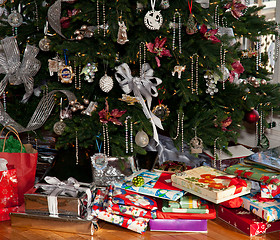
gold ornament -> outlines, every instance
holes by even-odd
[[[123,101],[127,103],[129,104],[127,105],[135,105],[135,103],[139,103],[139,102],[138,98],[134,97],[131,96],[126,94],[122,94],[122,98],[118,98],[118,100]]]
[[[72,80],[75,74],[73,72],[72,67],[68,65],[66,65],[62,66],[59,70],[58,75],[62,83],[72,83]]]
[[[169,108],[165,105],[164,104],[160,104],[156,106],[155,106],[152,111],[158,118],[160,118],[161,121],[163,121],[169,116],[170,112]]]

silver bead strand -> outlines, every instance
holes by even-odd
[[[176,15],[178,15],[178,35],[179,47],[179,51],[180,55],[182,53],[181,38],[181,16],[179,12],[175,12],[173,16],[173,37],[172,48],[173,52],[175,49],[176,33]]]
[[[184,152],[184,113],[182,113],[181,122],[181,152]]]
[[[132,154],[134,152],[133,139],[133,123],[131,119],[130,122],[130,149]]]
[[[97,6],[96,5],[97,11],[97,31],[99,35],[100,32],[100,23],[99,8],[99,0],[97,0],[96,4]]]
[[[139,73],[140,77],[142,73],[142,44],[143,46],[143,64],[145,64],[146,60],[146,46],[144,42],[141,42],[139,46],[139,66],[140,64],[139,68],[140,74]]]
[[[78,134],[76,130],[76,155],[75,153],[76,157],[76,165],[80,164],[79,163],[79,159],[78,154],[79,153],[78,148]]]
[[[130,117],[126,117],[125,124],[125,142],[126,154],[128,154],[128,118]]]
[[[105,0],[103,0],[103,34],[105,38],[106,34],[106,25],[105,27],[106,23],[106,13],[105,4]]]

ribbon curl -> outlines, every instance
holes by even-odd
[[[2,49],[3,47],[3,52],[0,53],[0,73],[7,74],[4,78],[0,83],[0,95],[3,93],[9,81],[10,85],[19,85],[23,83],[25,88],[25,93],[22,100],[25,103],[32,94],[33,92],[34,81],[33,77],[37,74],[41,66],[40,61],[36,57],[39,51],[37,47],[29,45],[26,46],[22,62],[20,62],[20,52],[18,46],[17,41],[15,37],[8,37],[0,41]]]
[[[116,68],[117,72],[115,73],[115,77],[119,83],[120,86],[125,93],[128,94],[133,91],[135,97],[139,99],[141,106],[142,104],[144,114],[151,122],[153,129],[153,136],[158,145],[159,141],[158,134],[156,127],[163,129],[160,119],[151,112],[152,97],[158,97],[157,86],[162,83],[162,80],[158,78],[153,76],[154,71],[148,63],[143,64],[142,67],[140,77],[133,77],[129,68],[128,64],[124,63],[117,67]]]
[[[78,182],[77,180],[71,177],[66,180],[68,181],[60,181],[58,178],[54,177],[47,176],[43,179],[45,180],[47,184],[36,184],[35,187],[38,188],[42,188],[48,195],[48,206],[50,215],[55,216],[59,215],[58,214],[58,209],[57,196],[60,195],[64,194],[65,195],[69,195],[73,197],[77,197],[79,191],[80,192],[85,192],[87,196],[87,217],[91,219],[91,211],[90,207],[92,199],[92,195],[90,187],[90,184]],[[85,187],[81,187],[82,184]]]

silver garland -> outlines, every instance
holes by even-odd
[[[61,0],[57,0],[54,4],[49,7],[47,15],[48,15],[48,20],[50,25],[53,29],[56,32],[61,36],[64,38],[67,38],[62,34],[61,29],[60,19],[61,17],[61,3],[65,1]]]
[[[52,111],[55,104],[54,97],[54,96],[57,92],[61,92],[67,96],[69,102],[74,101],[76,100],[76,96],[71,92],[67,90],[54,90],[49,93],[42,98],[37,107],[26,128],[22,126],[19,124],[8,115],[4,110],[4,108],[1,102],[0,103],[0,123],[4,126],[11,126],[15,128],[19,133],[29,131],[33,131],[41,127],[46,121],[50,115]]]

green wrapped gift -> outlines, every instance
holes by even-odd
[[[21,151],[21,146],[22,146],[22,152],[25,153],[26,153],[25,147],[21,144],[19,140],[16,139],[12,136],[11,136],[7,138],[5,143],[5,147],[4,151],[3,151],[4,139],[0,139],[0,151],[2,152],[16,153],[20,153]]]
[[[279,186],[280,184],[280,173],[275,170],[270,169],[264,166],[259,165],[255,165],[239,163],[240,164],[233,165],[225,169],[226,173],[232,174],[246,178],[257,181],[259,181],[266,184],[273,184]]]

